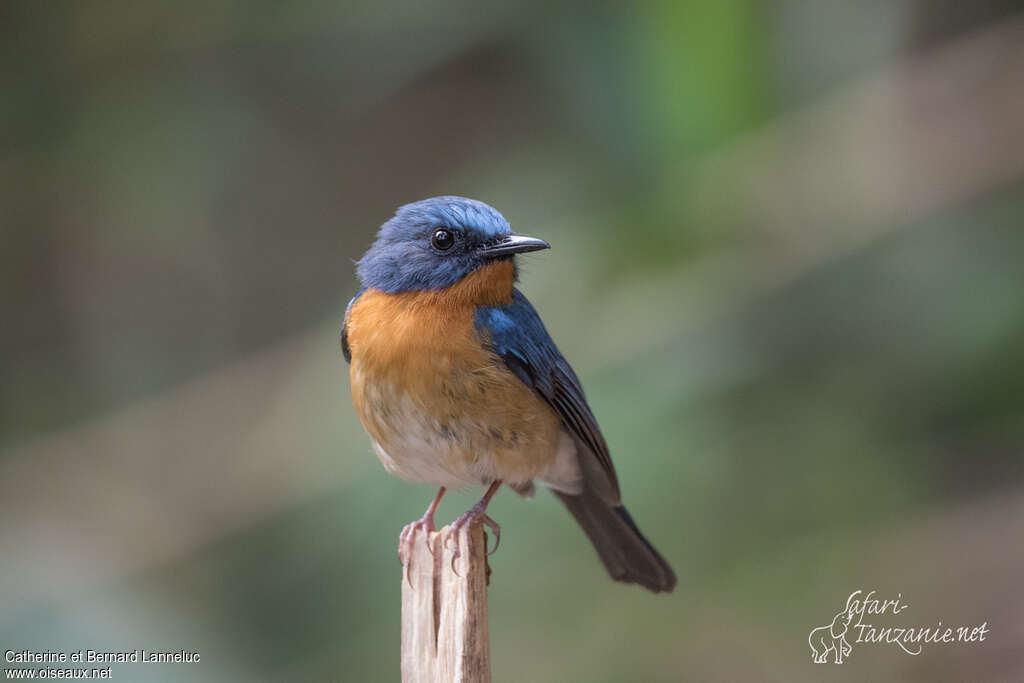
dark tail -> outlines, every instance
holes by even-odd
[[[638,584],[654,592],[671,592],[676,584],[676,576],[667,563],[640,532],[625,507],[609,505],[591,490],[585,489],[581,495],[571,495],[556,491],[552,491],[565,505],[586,533],[611,576],[614,580]]]

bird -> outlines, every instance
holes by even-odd
[[[353,405],[384,469],[405,479],[440,488],[421,519],[406,526],[400,535],[399,552],[417,530],[435,531],[434,515],[446,490],[475,486],[487,487],[482,499],[452,524],[457,529],[472,523],[486,524],[500,541],[500,526],[486,514],[488,504],[502,484],[525,497],[532,497],[536,483],[551,490],[579,523],[613,580],[640,585],[656,593],[673,591],[677,581],[672,569],[639,529],[622,503],[618,479],[607,445],[575,372],[557,347],[530,301],[517,289],[517,256],[551,247],[546,241],[514,233],[505,217],[487,203],[459,196],[439,196],[401,206],[380,228],[375,240],[355,266],[361,286],[346,308],[340,342],[349,371]]]

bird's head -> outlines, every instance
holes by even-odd
[[[392,219],[382,225],[375,242],[358,263],[358,276],[365,287],[381,290],[389,294],[420,290],[439,290],[452,286],[467,276],[489,265],[512,260],[515,254],[550,248],[543,240],[513,234],[507,220],[495,209],[480,201],[454,196],[441,196],[401,206]]]

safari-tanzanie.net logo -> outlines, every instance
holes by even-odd
[[[910,606],[903,601],[901,592],[895,599],[883,599],[873,590],[864,595],[864,590],[856,590],[848,596],[844,608],[837,613],[829,624],[812,629],[808,638],[813,662],[842,664],[845,658],[849,657],[855,644],[888,644],[901,648],[906,654],[915,656],[921,654],[926,645],[947,645],[980,643],[984,641],[989,632],[987,621],[979,625],[967,625],[947,626],[940,621],[935,625],[923,626],[892,622],[904,621],[898,617]]]

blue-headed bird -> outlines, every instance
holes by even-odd
[[[385,469],[404,478],[440,487],[438,493],[421,520],[407,526],[400,537],[400,551],[418,529],[435,530],[433,516],[446,489],[475,485],[487,486],[483,499],[455,521],[456,528],[478,521],[501,533],[496,523],[485,514],[488,503],[502,483],[529,498],[536,482],[552,490],[582,527],[613,579],[642,585],[655,592],[671,591],[677,582],[672,569],[640,532],[622,503],[617,476],[606,444],[576,374],[555,345],[533,306],[515,286],[517,278],[516,255],[549,248],[543,240],[514,234],[507,220],[490,205],[470,199],[445,195],[405,205],[381,227],[375,241],[356,266],[362,287],[347,307],[341,335],[342,350],[350,366],[351,391],[356,411]]]

